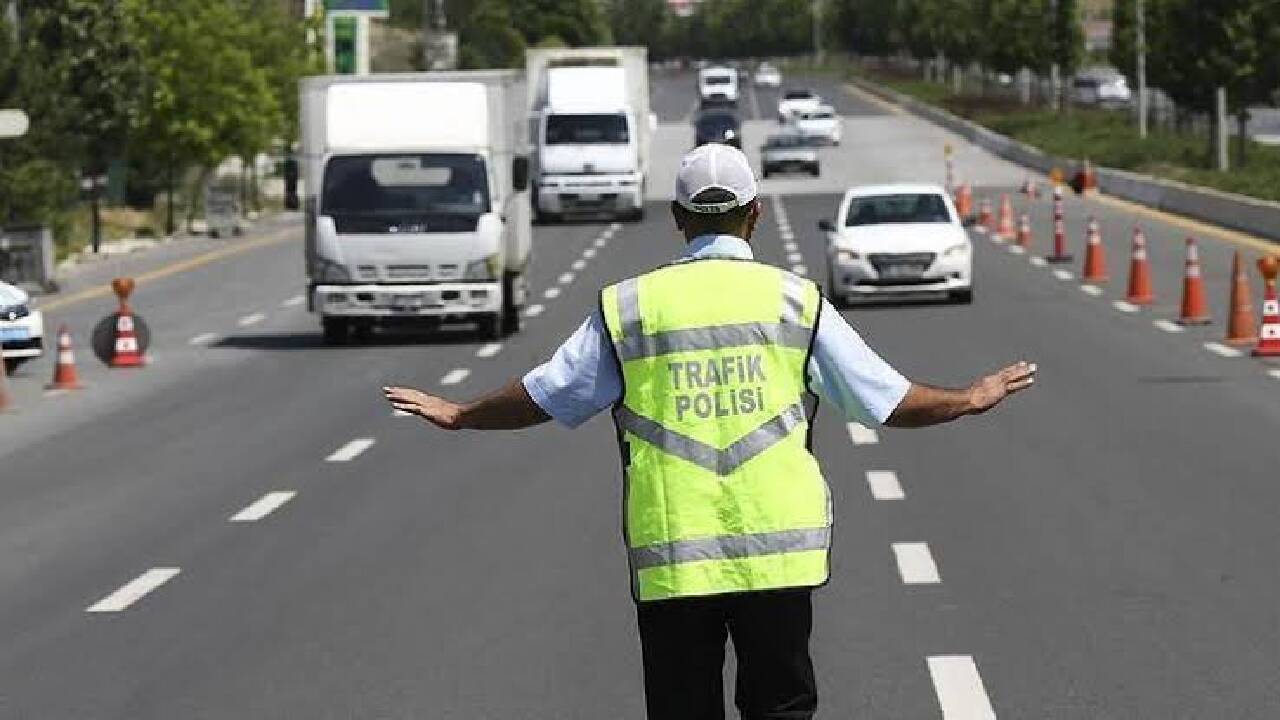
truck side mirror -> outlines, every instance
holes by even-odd
[[[836,229],[832,221],[828,219],[823,219],[818,221],[818,227],[820,231],[831,233],[836,231]]]
[[[512,182],[513,188],[517,193],[528,189],[529,185],[529,157],[522,155],[518,155],[513,158],[512,169]]]

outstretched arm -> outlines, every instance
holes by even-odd
[[[913,383],[903,399],[885,422],[887,426],[901,428],[917,428],[946,423],[966,415],[981,414],[994,407],[1010,395],[1030,387],[1034,382],[1037,366],[1024,361],[1005,368],[996,373],[980,379],[967,389],[948,389]]]
[[[546,422],[552,418],[534,402],[520,380],[516,379],[496,391],[468,403],[458,403],[410,388],[398,387],[383,387],[384,395],[395,409],[410,413],[446,430],[508,430],[521,429]]]

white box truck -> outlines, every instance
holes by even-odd
[[[532,255],[524,92],[515,70],[313,77],[301,81],[301,153],[305,183],[307,306],[320,317],[326,342],[337,343],[367,334],[372,327],[403,323],[432,326],[451,321],[475,321],[484,335],[493,339],[517,330],[526,294],[525,271]]]
[[[630,220],[643,218],[651,136],[658,122],[650,110],[647,49],[642,47],[603,47],[575,49],[529,49],[526,67],[531,118],[531,143],[535,149],[534,206],[539,222],[552,221],[571,213],[601,213]]]

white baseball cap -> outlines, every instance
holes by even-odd
[[[758,185],[745,153],[731,146],[718,143],[710,143],[697,147],[682,158],[675,182],[675,200],[689,212],[705,214],[721,214],[750,203],[757,197]],[[708,190],[726,191],[732,198],[719,202],[695,202],[694,198]]]

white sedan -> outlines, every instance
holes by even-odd
[[[781,85],[781,72],[775,67],[768,64],[761,64],[757,69],[754,76],[754,84],[758,87],[765,87],[776,88]]]
[[[839,204],[835,221],[821,220],[818,227],[827,234],[828,288],[834,303],[845,303],[853,298],[920,293],[939,294],[961,303],[971,303],[973,296],[972,267],[972,245],[950,198],[940,185],[902,185],[860,186],[847,191]]]
[[[778,102],[778,123],[785,123],[791,119],[793,115],[799,112],[807,112],[816,111],[823,103],[821,97],[814,91],[807,89],[791,89],[784,92],[782,99]]]
[[[791,122],[800,135],[811,140],[834,145],[839,145],[842,137],[842,127],[840,119],[831,106],[820,106],[816,109],[811,111],[799,111],[792,115]]]
[[[5,371],[12,372],[17,366],[26,361],[41,356],[43,352],[44,329],[42,312],[29,308],[29,296],[22,289],[0,281],[0,354],[3,358]]]

